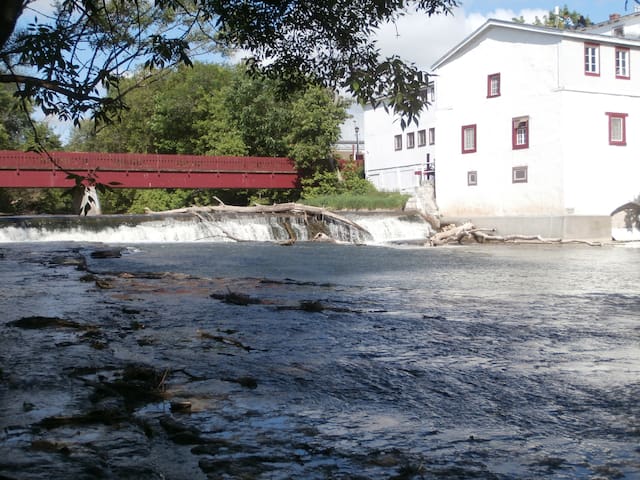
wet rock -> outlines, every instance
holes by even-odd
[[[126,420],[127,416],[125,412],[118,408],[107,408],[94,410],[84,414],[65,416],[56,416],[46,417],[37,424],[44,429],[52,429],[67,426],[78,426],[92,424],[99,424],[112,425],[120,422]]]
[[[50,452],[57,453],[61,453],[67,455],[71,454],[71,451],[68,445],[52,441],[44,440],[34,440],[31,444],[31,449],[35,451]]]
[[[115,258],[119,258],[122,256],[122,252],[119,248],[117,249],[111,249],[97,250],[92,252],[91,255],[92,258],[100,259]]]
[[[69,266],[76,266],[80,270],[86,270],[86,259],[82,256],[75,256],[71,257],[67,256],[57,256],[50,259],[50,264],[54,265]]]
[[[24,317],[18,320],[8,322],[7,325],[25,329],[63,328],[67,328],[83,330],[89,329],[94,327],[88,325],[84,325],[77,322],[57,317],[33,316],[28,317]]]
[[[301,301],[300,304],[300,309],[304,311],[311,312],[322,312],[325,308],[325,306],[319,301]]]
[[[234,339],[227,337],[219,335],[215,335],[204,331],[198,330],[197,332],[199,337],[202,338],[216,341],[223,344],[240,348],[244,350],[249,351],[253,350],[253,348],[245,345],[238,341]]]
[[[97,278],[95,281],[96,286],[101,289],[111,289],[115,288],[113,281],[113,279],[105,278]]]
[[[212,293],[210,297],[221,300],[225,303],[244,306],[252,304],[259,304],[263,302],[259,299],[254,298],[246,294],[229,291],[228,293],[222,294]]]
[[[257,478],[266,472],[272,471],[274,468],[272,464],[280,462],[287,462],[291,459],[275,458],[260,456],[247,456],[233,459],[220,459],[204,458],[199,461],[199,466],[205,473],[210,474],[227,475],[233,478]]]
[[[160,418],[159,422],[162,428],[167,432],[170,440],[177,444],[184,445],[196,445],[206,443],[206,440],[201,437],[201,433],[195,428],[180,422],[169,416],[165,416]]]
[[[191,402],[187,401],[172,401],[170,404],[170,410],[173,412],[179,412],[186,413],[191,412],[191,408],[192,406]]]
[[[248,376],[243,376],[236,378],[228,378],[228,377],[221,379],[224,381],[236,383],[246,388],[253,389],[257,388],[258,384],[257,380],[255,378]]]

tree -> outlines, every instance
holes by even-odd
[[[129,109],[121,112],[120,121],[95,129],[91,122],[81,122],[81,128],[76,129],[68,147],[73,150],[117,151],[222,155],[285,156],[295,159],[299,167],[312,179],[317,172],[335,168],[331,154],[333,145],[339,140],[340,126],[346,118],[347,102],[323,87],[312,86],[284,97],[280,95],[282,81],[244,75],[244,68],[195,63],[192,68],[176,68],[168,70],[153,83],[131,92]],[[284,200],[281,193],[237,191],[192,191],[187,193],[171,191],[161,195],[117,190],[103,196],[103,211],[111,213],[143,209],[145,204],[169,208],[177,202],[184,201],[188,204],[215,204],[214,196],[221,198],[227,203],[243,204],[252,199],[256,194],[265,201]],[[136,76],[122,81],[124,85],[137,82]],[[289,192],[294,198],[300,192]]]
[[[557,15],[554,11],[549,11],[547,15],[543,16],[542,20],[537,17],[535,19],[534,24],[537,25],[561,29],[570,28],[574,28],[579,25],[590,26],[592,23],[588,16],[586,17],[576,10],[570,11],[566,3],[559,11]]]
[[[149,72],[179,63],[191,65],[190,47],[205,45],[222,49],[238,49],[249,53],[248,64],[252,73],[283,79],[287,91],[306,86],[310,78],[315,84],[335,90],[343,89],[353,94],[359,102],[377,105],[385,98],[384,106],[402,115],[404,123],[414,120],[427,102],[420,93],[427,80],[428,74],[396,57],[381,58],[373,34],[377,28],[412,10],[427,15],[450,14],[459,0],[355,0],[346,2],[283,0],[231,2],[184,0],[61,0],[50,19],[41,19],[28,8],[35,0],[4,0],[0,6],[0,62],[7,72],[0,75],[0,83],[13,83],[20,86],[20,95],[31,99],[47,113],[78,122],[86,115],[99,119],[111,118],[125,106],[124,95],[131,86],[123,88],[122,79],[133,70],[142,66]],[[16,28],[19,19],[30,23],[23,29]]]

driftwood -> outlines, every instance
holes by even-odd
[[[458,226],[449,226],[441,231],[432,236],[429,240],[430,246],[437,246],[452,243],[461,243],[466,240],[473,240],[479,243],[492,242],[514,243],[565,244],[576,243],[585,244],[591,246],[602,246],[602,242],[595,242],[579,239],[545,238],[539,235],[523,235],[519,234],[511,235],[492,235],[493,229],[482,229],[476,228],[472,223],[468,222]]]
[[[185,213],[192,214],[203,220],[202,213],[218,213],[216,212],[234,213],[280,214],[307,215],[327,218],[347,225],[369,236],[372,235],[366,229],[345,217],[320,207],[310,206],[291,202],[271,205],[235,206],[226,205],[220,201],[222,203],[217,206],[206,206],[200,207],[196,206],[159,212],[155,212],[149,209],[145,209],[145,213],[155,213],[170,214]]]

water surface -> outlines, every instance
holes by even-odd
[[[0,246],[0,426],[0,474],[12,478],[213,478],[315,479],[338,478],[555,479],[640,478],[640,314],[640,248],[571,246],[481,246],[446,248],[401,248],[303,243],[285,247],[268,243],[168,244],[111,245],[124,253],[118,258],[93,258],[92,253],[108,246],[82,243],[10,244]],[[132,365],[147,367],[165,375],[158,398],[133,398],[112,388]],[[93,329],[55,328],[25,329],[9,323],[30,316],[56,317],[88,325]],[[85,415],[108,407],[120,414],[108,421]],[[247,306],[224,302],[232,292],[251,300]],[[171,411],[170,404],[177,401],[191,402],[191,412]]]

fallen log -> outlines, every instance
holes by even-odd
[[[442,231],[435,234],[429,240],[430,246],[438,246],[450,243],[462,243],[463,241],[472,239],[478,243],[495,242],[509,243],[570,244],[577,243],[592,246],[602,246],[602,243],[579,239],[545,238],[540,235],[525,235],[521,234],[503,235],[492,235],[486,232],[495,232],[495,229],[484,229],[476,228],[471,222],[467,222],[459,226],[448,226]]]
[[[372,236],[368,230],[347,218],[320,207],[311,206],[290,202],[281,204],[267,205],[239,206],[232,206],[223,204],[215,206],[195,206],[157,212],[149,209],[145,209],[145,213],[152,214],[177,214],[182,213],[191,214],[197,217],[201,220],[205,220],[200,214],[207,213],[223,212],[234,213],[284,214],[301,215],[307,215],[327,218],[347,225],[369,236]]]

